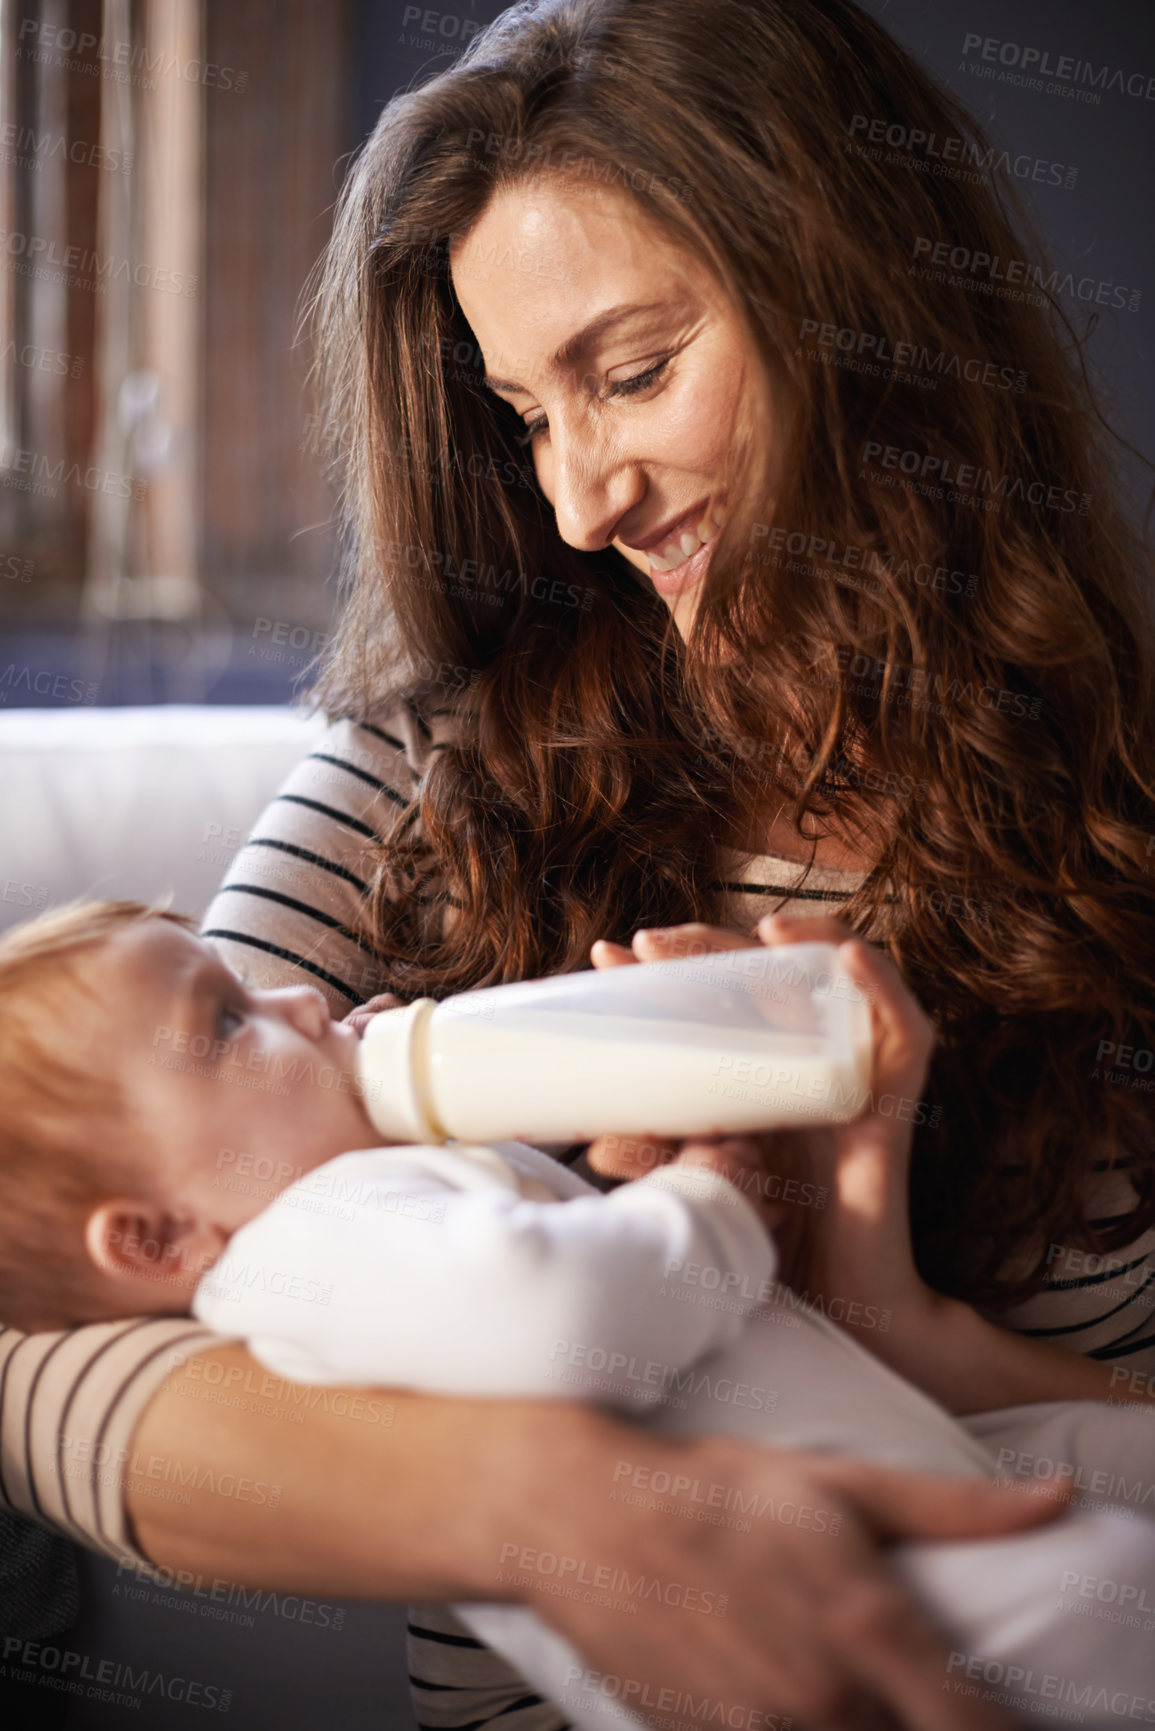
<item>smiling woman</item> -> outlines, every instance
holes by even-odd
[[[1050,1243],[1119,1251],[1155,1227],[1149,1100],[1096,1071],[1098,1050],[1155,1047],[1155,897],[1146,865],[1155,812],[1155,672],[1140,592],[1150,562],[1118,503],[1100,416],[1060,310],[1035,296],[986,294],[918,263],[943,243],[986,256],[1029,257],[1011,187],[991,175],[951,179],[901,171],[852,146],[863,116],[986,147],[977,124],[849,0],[685,5],[666,0],[553,0],[509,9],[451,70],[388,107],[347,182],[315,301],[329,428],[343,479],[352,594],[319,692],[329,708],[367,719],[386,699],[407,695],[436,714],[418,753],[420,788],[357,874],[372,886],[371,915],[358,929],[391,988],[432,994],[585,965],[592,942],[687,920],[748,924],[758,886],[843,905],[847,923],[888,946],[938,1023],[933,1130],[920,1126],[913,1176],[920,1267],[938,1287],[1003,1308],[1043,1289]],[[591,600],[578,608],[542,602],[542,576]],[[460,670],[451,696],[417,675],[440,663]],[[532,485],[497,483],[528,447]],[[801,884],[784,884],[783,861],[812,865]]]

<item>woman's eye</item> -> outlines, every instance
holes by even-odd
[[[669,366],[671,357],[667,356],[641,373],[610,385],[607,394],[613,397],[627,397],[640,393],[659,380]],[[543,418],[525,423],[525,432],[517,438],[518,445],[528,445],[535,436],[548,428],[548,419]]]
[[[537,421],[524,423],[525,429],[524,433],[517,436],[516,443],[523,447],[529,445],[537,434],[545,430],[548,426],[548,422],[544,417]]]
[[[616,397],[633,395],[640,392],[658,380],[667,368],[671,357],[667,356],[642,373],[617,382],[609,388],[609,394]]]

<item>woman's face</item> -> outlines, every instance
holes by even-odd
[[[536,473],[564,542],[587,553],[613,546],[655,585],[685,637],[725,506],[727,462],[750,359],[741,326],[696,258],[672,245],[622,192],[556,176],[497,191],[471,231],[452,245],[450,262],[455,293],[484,357],[487,385],[525,421]]]

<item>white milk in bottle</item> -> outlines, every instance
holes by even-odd
[[[438,1003],[428,998],[377,1015],[368,1024],[357,1056],[360,1082],[369,1116],[384,1138],[400,1141],[588,1141],[601,1134],[710,1135],[854,1118],[865,1106],[873,1057],[870,1012],[863,995],[840,967],[836,945],[799,943],[580,972],[459,994]]]

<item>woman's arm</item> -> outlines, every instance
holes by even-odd
[[[1059,1401],[1139,1402],[1155,1410],[1155,1391],[1150,1377],[1131,1378],[1128,1372],[1043,1341],[1027,1338],[989,1322],[970,1306],[923,1288],[893,1302],[890,1328],[884,1334],[859,1332],[857,1338],[896,1371],[959,1416],[1023,1404]]]
[[[215,1342],[166,1380],[136,1428],[126,1504],[142,1551],[191,1585],[200,1575],[282,1590],[378,1598],[517,1599],[531,1605],[602,1671],[718,1702],[721,1723],[774,1726],[774,1714],[856,1731],[869,1702],[912,1731],[989,1731],[1001,1721],[989,1708],[943,1690],[949,1649],[884,1565],[878,1545],[889,1538],[971,1538],[1027,1529],[1047,1519],[1058,1505],[967,1481],[939,1480],[765,1449],[727,1438],[673,1442],[572,1404],[449,1400],[368,1390],[302,1390],[278,1383],[240,1346]],[[702,1615],[646,1593],[628,1617],[606,1606],[604,1593],[559,1591],[559,1581],[593,1578],[600,1568],[727,1596],[726,1615]],[[748,1533],[681,1518],[655,1485],[691,1506],[710,1493],[769,1511]],[[348,1410],[356,1400],[387,1403],[387,1423]],[[785,1506],[823,1512],[822,1523],[774,1519]],[[157,1497],[157,1484],[179,1482],[188,1501]]]

